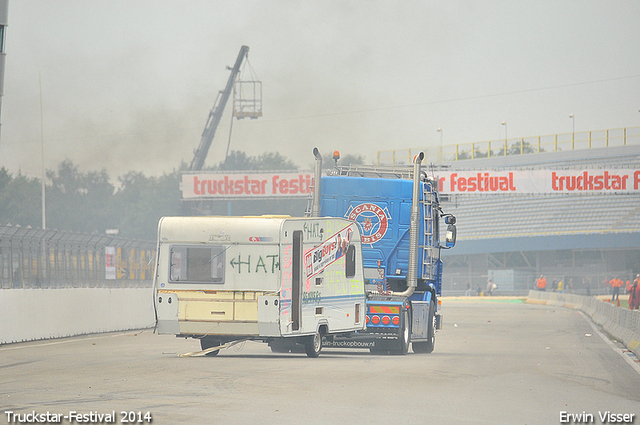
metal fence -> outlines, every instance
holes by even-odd
[[[155,243],[97,234],[87,234],[8,225],[0,227],[0,289],[19,288],[117,287],[127,287],[150,286],[153,278],[153,260],[155,253]]]
[[[410,164],[414,155],[424,150],[431,162],[450,162],[468,159],[479,159],[499,156],[524,155],[533,153],[566,151],[613,147],[640,144],[640,127],[621,128],[592,131],[587,131],[518,138],[508,138],[496,140],[448,145],[438,147],[408,148],[378,151],[376,157],[376,165]]]

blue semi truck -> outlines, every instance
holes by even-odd
[[[306,214],[314,217],[343,217],[358,223],[362,237],[362,250],[366,295],[366,330],[339,336],[325,336],[323,346],[330,347],[368,348],[373,353],[387,353],[406,354],[411,343],[414,353],[430,353],[434,350],[436,330],[442,327],[442,316],[438,310],[442,286],[442,263],[440,251],[454,246],[456,237],[455,217],[442,211],[438,197],[437,182],[427,176],[420,166],[425,154],[416,155],[411,166],[391,168],[387,167],[355,166],[336,167],[322,177],[322,158],[316,147],[314,154],[316,160],[313,198]],[[440,242],[440,220],[446,224],[444,246]]]

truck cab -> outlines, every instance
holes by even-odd
[[[442,287],[442,262],[439,250],[453,247],[456,238],[455,217],[441,212],[436,183],[421,171],[420,163],[424,156],[415,156],[413,167],[382,167],[360,166],[336,167],[325,176],[319,176],[318,195],[313,201],[316,205],[308,209],[321,216],[342,217],[358,223],[362,239],[364,273],[367,296],[367,330],[353,336],[367,342],[372,352],[389,351],[406,353],[411,342],[414,352],[431,352],[434,348],[436,330],[442,327],[442,316],[438,310],[438,301]],[[441,220],[447,225],[445,245],[440,242]]]

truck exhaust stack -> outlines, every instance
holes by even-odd
[[[413,189],[410,224],[410,239],[407,278],[407,289],[402,292],[392,292],[393,295],[407,297],[411,296],[417,286],[418,254],[420,208],[420,186],[421,164],[425,154],[421,152],[414,157],[413,166]]]
[[[320,186],[322,170],[322,157],[317,147],[312,150],[315,158],[314,181],[313,203],[312,204],[311,217],[319,217],[320,213]]]

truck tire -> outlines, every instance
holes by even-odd
[[[403,323],[402,327],[400,331],[398,342],[398,352],[401,356],[407,354],[409,347],[410,343],[410,339],[411,329],[409,315],[408,311],[405,309],[403,313]]]
[[[428,332],[428,341],[413,342],[412,345],[414,353],[432,353],[435,347],[435,325],[436,327],[435,318],[435,303],[433,298],[430,303],[429,310],[428,321],[429,325]]]
[[[218,346],[220,346],[220,341],[214,339],[210,337],[205,336],[200,339],[201,348],[203,351],[210,348]],[[206,354],[206,356],[212,356],[210,357],[216,356],[219,354],[219,350],[215,350]]]
[[[304,344],[306,353],[308,357],[313,358],[318,357],[322,349],[322,336],[319,330],[315,334],[304,338],[305,340]]]

